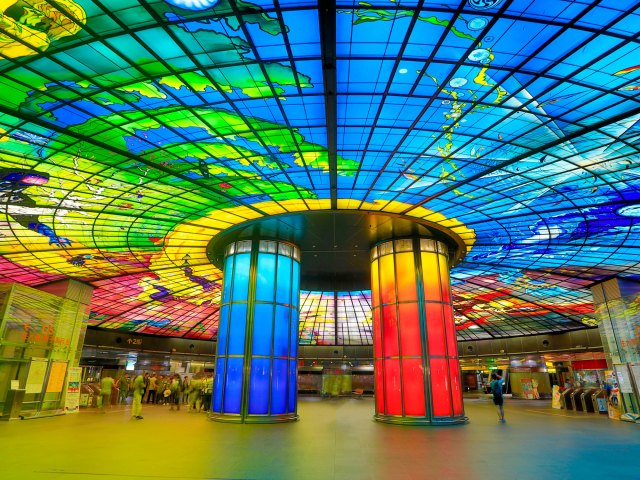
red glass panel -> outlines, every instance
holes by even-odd
[[[374,386],[376,405],[376,411],[380,413],[384,413],[384,394],[383,371],[383,360],[375,360],[374,362],[375,382]]]
[[[436,358],[430,358],[429,361],[431,377],[431,391],[433,414],[436,417],[451,416],[452,412],[448,366],[446,359]]]
[[[393,255],[387,255],[379,258],[380,293],[380,300],[382,304],[396,303],[395,277]]]
[[[442,304],[436,303],[427,303],[425,306],[427,330],[426,334],[428,341],[428,354],[431,356],[445,356],[445,339],[444,320],[442,310]]]
[[[418,416],[426,416],[426,410],[424,388],[424,377],[421,359],[403,359],[402,364],[403,369],[402,372],[403,378],[402,378],[404,401],[404,411],[405,415]]]
[[[377,359],[382,357],[382,344],[381,321],[381,311],[380,307],[372,309],[373,323],[373,331],[374,351],[374,355]]]
[[[457,356],[457,342],[455,326],[453,314],[453,310],[451,306],[445,304],[443,305],[444,315],[444,321],[446,330],[447,346],[447,354],[450,356]]]
[[[421,254],[423,282],[424,286],[424,297],[426,301],[441,301],[440,277],[438,271],[437,254],[433,253],[428,253],[422,252]]]
[[[384,362],[385,391],[386,411],[385,413],[391,415],[402,415],[402,398],[400,372],[398,359],[391,359]]]
[[[449,269],[446,257],[443,255],[438,255],[439,266],[442,292],[442,301],[451,303],[451,293],[450,286]]]
[[[385,306],[382,307],[382,340],[383,350],[382,354],[386,357],[391,356],[399,356],[398,331],[398,326],[396,314],[396,304]]]
[[[401,337],[400,341],[401,347],[401,352],[403,356],[419,356],[422,354],[420,324],[419,326],[418,303],[409,303],[407,304],[399,304],[399,313],[400,333]]]
[[[450,359],[449,362],[450,368],[451,384],[453,404],[453,415],[463,415],[463,409],[462,388],[460,378],[459,360],[455,359]]]
[[[413,252],[404,252],[396,255],[396,277],[398,297],[398,301],[417,301],[416,271],[414,256]]]

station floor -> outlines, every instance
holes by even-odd
[[[206,419],[206,414],[170,411],[166,406],[143,406],[143,420],[131,420],[129,407],[115,406],[104,415],[89,409],[73,415],[0,423],[0,478],[8,480],[107,479],[151,480],[155,479],[278,480],[353,480],[490,479],[494,480],[557,479],[640,479],[640,425],[610,420],[603,415],[552,410],[549,401],[506,400],[507,424],[498,423],[494,407],[488,398],[465,399],[465,408],[471,423],[462,426],[444,427],[411,427],[388,425],[372,421],[373,399],[326,399],[303,397],[299,401],[300,422],[271,425],[241,425],[216,423]]]

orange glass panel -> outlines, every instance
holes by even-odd
[[[442,301],[451,303],[451,295],[450,284],[449,269],[447,259],[444,255],[438,255],[438,261],[439,265],[440,275],[442,290]]]
[[[371,263],[371,286],[372,298],[371,296],[372,307],[380,305],[379,284],[380,279],[379,278],[379,263],[377,259]]]
[[[401,337],[400,341],[401,347],[401,352],[403,356],[422,356],[422,343],[419,320],[418,302],[414,303],[399,304],[399,313],[400,333]]]
[[[380,278],[380,300],[382,304],[396,303],[395,277],[394,266],[394,259],[393,255],[387,255],[379,258],[380,266],[379,272]]]
[[[400,371],[398,359],[391,359],[384,362],[384,370],[385,384],[384,388],[385,392],[384,396],[386,405],[386,414],[393,415],[402,415],[402,397]]]
[[[431,373],[431,391],[433,415],[437,417],[452,416],[452,410],[448,366],[446,359],[440,358],[430,358],[429,362]]]
[[[399,356],[398,331],[398,324],[396,314],[396,304],[381,307],[382,311],[382,330],[381,334],[382,336],[383,354],[385,357],[392,356]]]
[[[463,409],[462,388],[460,380],[460,374],[459,361],[456,359],[449,359],[450,370],[451,386],[452,391],[453,407],[453,415],[462,415],[464,410]]]
[[[404,252],[402,253],[396,254],[396,276],[398,297],[398,301],[417,301],[416,272],[414,256],[414,252]]]
[[[439,270],[438,266],[437,253],[422,252],[421,255],[424,290],[424,297],[425,301],[441,301],[441,293]]]
[[[426,416],[426,409],[424,387],[424,378],[422,364],[422,359],[403,359],[402,364],[402,378],[404,401],[404,414],[412,416]]]
[[[426,323],[427,328],[426,333],[428,341],[428,356],[443,356],[446,354],[445,345],[445,337],[444,320],[442,310],[442,304],[438,303],[425,303]]]

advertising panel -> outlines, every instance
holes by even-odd
[[[25,387],[25,394],[37,394],[42,392],[42,390],[46,374],[48,362],[47,359],[33,357],[31,361]]]
[[[65,413],[78,413],[80,404],[80,391],[81,375],[82,369],[79,367],[70,367],[68,371],[66,395],[65,400],[65,408],[64,406]]]

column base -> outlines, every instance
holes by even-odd
[[[207,417],[213,421],[225,423],[233,423],[262,424],[285,423],[299,421],[299,415],[294,413],[293,414],[275,415],[251,415],[244,417],[237,414],[222,414],[214,412],[210,412]]]
[[[468,417],[464,416],[447,418],[440,418],[430,419],[423,417],[407,417],[387,415],[376,414],[373,419],[379,422],[392,424],[412,426],[432,426],[459,425],[468,423],[469,421]]]

